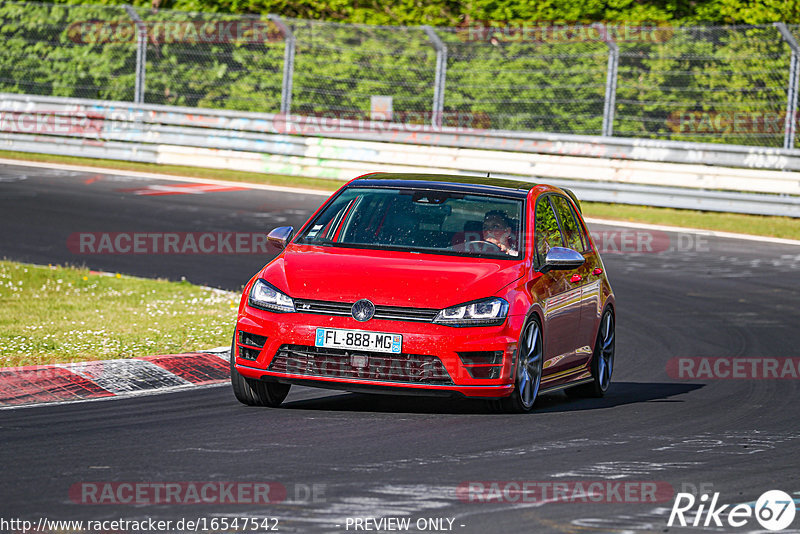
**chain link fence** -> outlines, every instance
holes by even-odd
[[[146,30],[146,54],[143,101],[147,103],[276,113],[280,111],[284,49],[285,44],[281,29],[267,17],[229,15],[212,13],[193,13],[135,8]]]
[[[122,6],[74,6],[31,3],[0,3],[0,34],[3,44],[0,54],[0,90],[6,92],[101,99],[133,100],[135,83],[136,40],[83,41],[79,26],[86,21],[105,21],[108,27],[131,22]]]
[[[571,41],[570,37],[549,39],[548,35],[518,27],[514,28],[486,28],[438,29],[448,49],[447,81],[444,106],[446,111],[480,114],[488,118],[489,127],[493,129],[554,132],[597,135],[601,134],[607,69],[608,48],[603,41]]]
[[[659,39],[620,44],[620,61],[615,108],[615,133],[620,136],[675,139],[689,141],[718,141],[735,144],[783,147],[791,50],[775,26],[733,26],[677,27],[665,29]]]
[[[287,19],[272,15],[247,16],[146,9],[127,6],[76,5],[2,2],[0,8],[4,46],[0,54],[0,92],[20,93],[352,119],[385,118],[397,122],[502,130],[614,136],[777,147],[795,147],[800,26],[688,26],[605,24],[583,25],[545,24],[452,28],[370,26]]]
[[[369,118],[372,96],[392,96],[393,117],[399,119],[418,120],[430,113],[434,89],[435,63],[435,51],[424,30],[413,27],[386,27],[362,25],[346,25],[293,19],[287,21],[294,35],[296,48],[291,112],[304,115],[323,115],[332,113],[339,117]]]

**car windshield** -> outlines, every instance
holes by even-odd
[[[324,209],[307,227],[296,242],[305,244],[420,251],[424,252],[510,259],[520,259],[522,208],[522,199],[505,198],[479,194],[436,190],[423,190],[391,188],[352,187],[345,190]]]

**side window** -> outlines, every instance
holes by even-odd
[[[558,217],[566,239],[568,247],[579,252],[583,252],[586,249],[585,242],[574,214],[571,206],[565,197],[554,195],[551,198],[558,214]]]
[[[539,265],[543,265],[548,251],[555,246],[563,246],[562,237],[555,214],[549,201],[550,194],[539,198],[536,204],[535,211],[535,229],[536,249]]]

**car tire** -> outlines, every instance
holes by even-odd
[[[291,387],[291,384],[283,384],[276,382],[267,382],[242,376],[235,368],[235,363],[236,345],[234,340],[231,347],[230,370],[232,389],[237,400],[243,404],[250,406],[259,406],[278,407],[284,400],[288,394]]]
[[[598,398],[603,397],[610,387],[614,364],[615,340],[615,318],[612,310],[607,307],[601,319],[591,363],[592,382],[564,390],[569,397],[589,397]]]
[[[542,331],[539,321],[534,318],[529,321],[523,329],[520,339],[514,372],[515,376],[515,387],[510,396],[499,400],[499,406],[502,411],[508,413],[527,413],[531,411],[538,395],[541,382],[544,355]]]

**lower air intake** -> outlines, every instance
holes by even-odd
[[[439,358],[429,355],[395,354],[368,352],[295,345],[282,345],[267,370],[281,373],[319,377],[330,377],[416,384],[452,385],[452,380]]]

